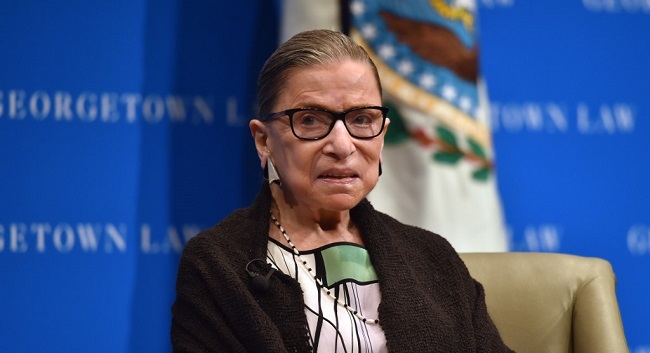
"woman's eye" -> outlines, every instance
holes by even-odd
[[[327,117],[323,115],[316,114],[309,112],[304,112],[303,114],[296,116],[294,122],[296,122],[302,126],[315,126],[328,125]]]
[[[352,124],[357,125],[366,125],[371,123],[372,121],[371,117],[369,115],[361,114],[363,115],[358,115],[353,118],[352,123]]]
[[[300,118],[300,124],[303,125],[314,125],[316,122],[317,121],[315,116],[311,115],[305,115]]]

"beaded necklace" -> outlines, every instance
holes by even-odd
[[[370,319],[363,316],[356,310],[347,304],[341,301],[331,293],[331,291],[325,287],[320,279],[316,277],[311,267],[308,266],[306,261],[302,258],[300,253],[296,247],[292,242],[283,227],[271,212],[271,217],[273,221],[276,226],[281,232],[294,253],[294,255],[298,257],[298,260],[301,264],[308,272],[322,292],[326,294],[332,299],[340,306],[346,309],[360,320],[365,323],[372,324],[378,324],[380,320],[376,319]]]

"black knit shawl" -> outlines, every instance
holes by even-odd
[[[302,293],[299,283],[292,278],[276,271],[271,278],[269,290],[265,293],[256,293],[250,286],[250,280],[245,270],[246,264],[253,259],[265,259],[269,235],[269,212],[272,199],[269,186],[265,184],[251,207],[237,210],[217,225],[201,233],[189,241],[184,251],[178,271],[176,300],[172,308],[173,315],[171,337],[174,352],[311,352],[309,334]],[[378,277],[382,300],[379,309],[379,320],[390,352],[508,352],[487,313],[482,286],[471,278],[463,262],[447,241],[440,236],[419,228],[405,225],[386,215],[377,211],[365,199],[350,211],[352,220],[359,229]]]

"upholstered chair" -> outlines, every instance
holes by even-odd
[[[465,262],[472,276],[484,285],[488,311],[506,344],[518,353],[610,353],[629,352],[624,333],[615,291],[615,277],[609,262],[602,259],[550,253],[464,253],[460,255]]]

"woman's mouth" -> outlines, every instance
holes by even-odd
[[[354,170],[346,168],[344,169],[336,169],[332,169],[324,170],[318,177],[318,179],[329,182],[340,183],[350,183],[359,178],[359,174]]]
[[[358,176],[355,174],[322,174],[324,175],[320,175],[319,178],[325,178],[340,179],[355,178]]]

